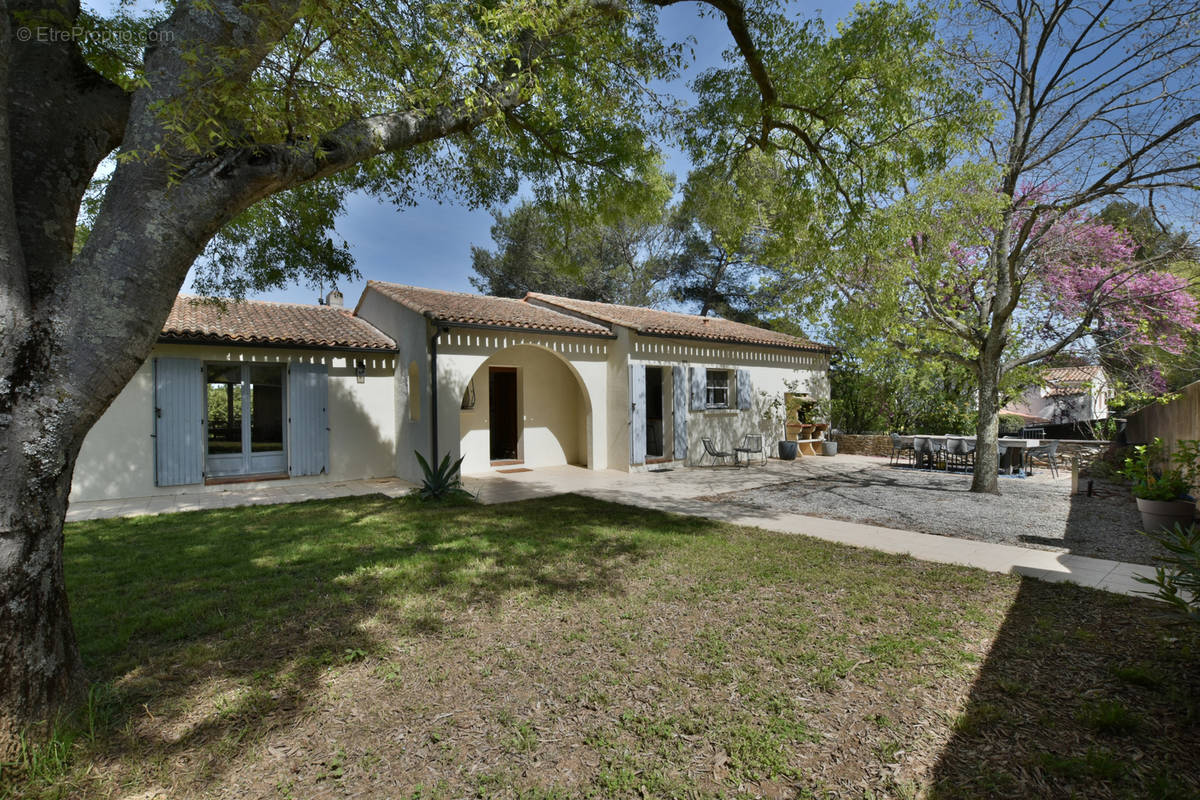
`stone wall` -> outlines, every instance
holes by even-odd
[[[836,438],[839,454],[848,454],[889,457],[892,446],[890,436],[882,434],[839,434]],[[1115,445],[1107,441],[1097,440],[1059,440],[1058,457],[1060,465],[1065,465],[1070,458],[1079,460],[1081,467],[1085,468]]]
[[[849,454],[887,457],[891,452],[891,440],[888,435],[872,434],[838,434],[836,438],[839,454]]]

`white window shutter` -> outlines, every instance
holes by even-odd
[[[675,365],[672,369],[672,378],[673,388],[672,392],[673,412],[674,456],[676,460],[686,461],[688,449],[687,432],[687,396],[688,388],[686,367]]]
[[[646,369],[644,365],[638,364],[630,364],[629,390],[630,396],[630,463],[634,465],[645,464],[647,452],[646,411]]]
[[[288,394],[289,428],[291,474],[295,476],[329,473],[328,381],[326,365],[295,362],[289,366]]]
[[[738,369],[736,374],[737,408],[743,411],[750,410],[751,406],[751,395],[752,391],[749,371],[746,369]]]
[[[159,357],[154,360],[154,392],[155,482],[158,487],[201,483],[204,479],[206,394],[203,362],[199,359]]]
[[[705,368],[693,367],[690,368],[690,410],[695,411],[703,411],[706,407],[706,382],[707,376]]]

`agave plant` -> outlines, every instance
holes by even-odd
[[[433,469],[423,456],[419,452],[413,451],[423,471],[423,482],[418,494],[423,499],[440,499],[461,490],[460,470],[463,457],[451,464],[448,452],[437,468]]]

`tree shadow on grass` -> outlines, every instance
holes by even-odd
[[[1158,603],[1072,586],[1025,578],[934,770],[934,798],[1086,797],[1091,798],[1192,798],[1200,796],[1200,765],[1194,756],[1200,741],[1200,633],[1171,624]]]
[[[685,537],[705,533],[705,521],[648,512],[572,495],[553,498],[487,508],[470,503],[431,505],[376,496],[72,524],[66,530],[66,570],[81,651],[94,682],[113,688],[99,714],[103,730],[96,747],[106,755],[164,764],[183,751],[204,752],[212,761],[203,771],[216,771],[262,733],[301,713],[332,667],[386,652],[406,637],[443,634],[460,610],[492,607],[517,594],[535,601],[557,597],[623,593],[628,570]]]

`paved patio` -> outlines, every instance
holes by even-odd
[[[277,481],[246,484],[231,484],[219,490],[209,487],[205,490],[194,493],[113,500],[72,502],[68,507],[67,522],[116,517],[133,517],[153,514],[296,502],[308,500],[374,494],[384,494],[390,497],[401,497],[416,488],[414,484],[395,478],[330,482],[307,482]]]
[[[797,481],[799,474],[795,463],[771,460],[767,465],[747,468],[663,468],[650,472],[593,471],[578,467],[564,466],[513,473],[464,476],[464,485],[484,504],[510,502],[565,493],[576,493],[615,502],[786,533],[801,534],[844,544],[917,557],[924,560],[969,566],[1000,573],[1013,573],[1053,581],[1068,581],[1121,594],[1136,594],[1146,589],[1134,576],[1153,572],[1144,565],[1019,546],[901,530],[869,524],[816,517],[780,510],[719,501],[718,496]],[[395,498],[409,493],[415,486],[398,478],[330,483],[235,485],[224,491],[123,500],[73,503],[68,512],[68,521],[287,502],[381,493]],[[820,469],[820,463],[860,462],[865,466],[880,460],[841,454],[834,459],[811,459],[804,469]]]

